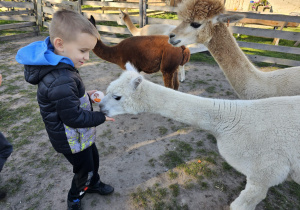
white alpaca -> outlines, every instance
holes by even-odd
[[[265,198],[269,187],[280,184],[289,176],[300,185],[300,131],[299,127],[300,119],[300,96],[271,98],[255,100],[232,100],[212,99],[195,96],[177,91],[155,84],[144,79],[140,74],[135,71],[126,71],[116,80],[112,82],[107,89],[107,94],[100,103],[100,108],[107,116],[111,116],[128,113],[131,114],[136,114],[144,112],[155,113],[171,118],[178,121],[196,126],[208,131],[216,137],[219,151],[226,161],[237,170],[242,173],[247,177],[247,183],[245,188],[238,197],[230,206],[232,210],[251,210],[255,209],[256,205]],[[127,69],[134,69],[129,64],[125,64]]]
[[[169,42],[175,46],[182,45],[187,45],[193,43],[201,43],[205,45],[218,63],[233,88],[241,99],[249,99],[264,98],[278,96],[285,96],[300,95],[300,67],[295,67],[278,70],[270,72],[262,72],[253,65],[239,47],[235,39],[232,34],[228,29],[226,25],[229,21],[231,23],[244,18],[240,15],[235,15],[223,14],[225,11],[224,5],[218,0],[183,0],[178,7],[178,18],[183,21],[180,25],[169,34]]]
[[[118,21],[116,22],[120,25],[126,25],[128,29],[133,36],[137,36],[156,35],[169,35],[169,34],[172,30],[176,28],[176,26],[175,25],[163,24],[157,24],[145,25],[145,26],[141,28],[137,28],[133,23],[130,18],[130,16],[126,13],[119,9],[120,12]],[[179,70],[181,77],[180,81],[184,83],[185,77],[184,65],[181,66],[179,66]]]

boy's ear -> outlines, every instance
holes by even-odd
[[[55,49],[56,50],[60,52],[63,52],[64,50],[64,45],[62,44],[64,44],[62,39],[58,37],[54,39],[53,44],[53,45]]]

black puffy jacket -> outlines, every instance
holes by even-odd
[[[38,84],[37,98],[44,123],[51,142],[55,150],[58,152],[67,154],[72,153],[66,133],[66,126],[74,128],[88,128],[97,126],[105,121],[105,115],[101,112],[96,112],[85,110],[80,107],[80,100],[85,94],[85,88],[81,78],[77,69],[68,64],[60,63],[55,66],[49,66],[25,65],[25,69],[24,72],[26,81],[34,85]]]

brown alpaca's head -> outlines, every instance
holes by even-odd
[[[223,4],[220,0],[183,0],[178,6],[178,18],[183,22],[175,28],[170,34],[169,37],[170,37],[169,42],[175,46],[186,45],[194,43],[200,43],[204,44],[209,42],[212,37],[213,31],[215,26],[221,24],[229,22],[227,21],[233,22],[237,21],[243,18],[245,16],[238,15],[234,15],[222,14],[225,12],[225,8]]]

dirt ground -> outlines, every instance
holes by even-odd
[[[116,122],[107,122],[97,127],[97,145],[100,155],[100,167],[99,171],[102,181],[112,185],[115,189],[114,195],[102,196],[95,194],[87,194],[82,201],[84,210],[96,209],[107,210],[158,209],[169,209],[216,210],[227,209],[229,205],[239,194],[245,185],[245,177],[232,169],[226,169],[224,161],[218,152],[216,143],[210,135],[204,131],[172,120],[158,115],[144,113],[137,115],[124,115],[115,117]],[[0,106],[8,106],[7,110],[0,115],[10,112],[15,113],[11,117],[14,122],[4,127],[5,123],[0,124],[2,131],[14,145],[14,151],[6,163],[0,175],[0,188],[8,190],[8,197],[0,203],[0,209],[11,209],[15,210],[32,209],[50,209],[57,210],[66,209],[66,199],[73,175],[71,166],[64,157],[53,150],[41,120],[35,96],[36,87],[25,82],[23,75],[23,66],[17,63],[14,58],[18,49],[34,41],[42,40],[46,38],[41,36],[4,43],[0,44],[0,71],[3,75],[3,84],[0,88]],[[186,66],[186,81],[180,84],[179,91],[199,96],[237,100],[236,95],[218,66],[199,62],[189,62]],[[110,82],[118,78],[122,71],[117,65],[101,60],[91,53],[90,61],[79,70],[88,91],[95,89],[105,91]],[[168,168],[161,157],[171,151],[178,151],[178,142],[188,143],[192,148],[191,152],[183,158],[186,163],[194,163],[209,157],[214,160],[206,161],[214,175],[206,176],[200,181],[180,168]],[[291,183],[286,183],[269,191],[267,198],[257,206],[257,210],[268,209],[297,209],[299,197],[290,190]],[[135,197],[150,188],[155,193],[155,186],[165,190],[167,196],[162,196],[155,206],[149,195],[146,206]],[[163,85],[162,77],[160,73],[145,75],[146,79]],[[26,110],[21,107],[34,107],[34,111],[20,118],[13,110]],[[36,131],[32,128],[28,128],[25,123],[37,121],[36,127],[41,127]],[[172,195],[170,185],[179,186],[179,192],[176,196]],[[12,132],[16,127],[27,136],[24,139]],[[178,174],[176,178],[171,178],[170,172]],[[99,110],[95,104],[94,109]]]

